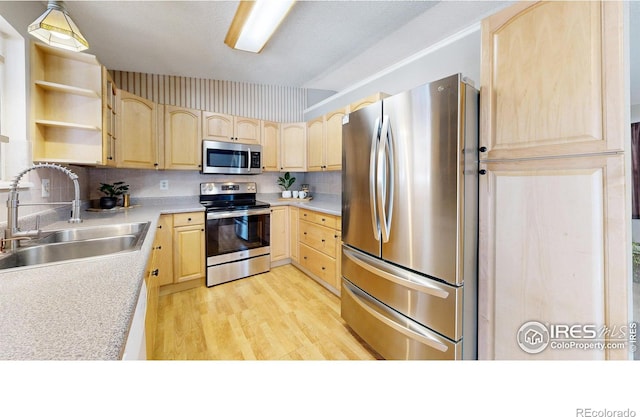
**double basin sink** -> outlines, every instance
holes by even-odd
[[[21,241],[18,249],[13,252],[0,255],[0,270],[19,267],[33,266],[107,255],[137,250],[141,248],[151,222],[142,222],[75,228],[42,232],[39,238]]]

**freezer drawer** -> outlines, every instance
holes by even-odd
[[[456,343],[447,339],[394,311],[366,294],[343,277],[342,288],[341,315],[353,330],[377,352],[386,359],[397,360],[411,359],[426,360],[453,360],[462,359],[462,340]]]
[[[463,287],[455,287],[426,277],[398,267],[342,245],[342,276],[373,297],[397,311],[455,341],[461,340],[462,334]]]

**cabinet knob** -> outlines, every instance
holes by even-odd
[[[306,256],[303,257],[306,261],[307,257]]]
[[[159,272],[159,271],[160,270],[156,269],[152,271],[152,275],[154,276],[158,276]]]
[[[322,239],[321,242],[324,243],[325,241],[325,239]]]
[[[192,220],[192,218],[189,217],[188,220],[190,223]]]
[[[162,229],[162,225],[158,225],[158,229]]]
[[[322,268],[323,272],[325,269],[324,265]]]
[[[304,235],[307,235],[307,232],[303,232]]]
[[[483,152],[487,152],[487,148],[484,146],[483,146],[479,148],[479,151],[485,153]]]
[[[157,167],[158,165],[158,163],[154,163],[154,167]]]
[[[485,169],[481,169],[480,171],[479,169],[479,173],[480,175],[484,175],[486,174],[486,170]]]

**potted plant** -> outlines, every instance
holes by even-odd
[[[284,176],[278,178],[277,183],[279,186],[283,187],[284,191],[282,193],[282,197],[285,198],[291,198],[292,194],[290,190],[289,189],[295,181],[295,177],[291,176],[289,172],[285,172]]]
[[[119,196],[127,193],[130,186],[121,181],[110,184],[104,183],[100,183],[99,191],[106,195],[100,198],[100,207],[103,209],[110,209],[116,206]]]

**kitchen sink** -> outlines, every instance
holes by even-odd
[[[28,241],[15,251],[4,255],[0,255],[0,270],[19,267],[31,266],[75,260],[138,250],[140,249],[151,222],[143,223],[120,224],[82,228],[58,230],[44,233],[41,238]]]

